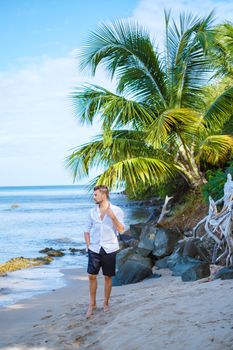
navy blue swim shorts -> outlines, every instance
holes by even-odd
[[[94,252],[89,249],[88,250],[88,263],[87,272],[90,274],[96,275],[98,274],[101,267],[102,267],[103,275],[109,276],[113,276],[115,275],[116,261],[116,257],[117,251],[115,251],[111,253],[106,253],[102,246],[99,252],[99,253]]]

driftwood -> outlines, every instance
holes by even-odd
[[[166,196],[165,201],[162,208],[161,213],[156,224],[157,224],[157,225],[161,223],[164,218],[164,216],[170,212],[170,210],[167,210],[167,208],[168,202],[174,197],[170,197]]]
[[[215,264],[221,261],[225,262],[226,266],[233,266],[233,183],[232,178],[230,174],[227,175],[227,180],[224,186],[224,196],[215,202],[210,196],[209,199],[209,211],[208,215],[199,222],[193,229],[193,236],[199,238],[198,231],[203,224],[206,234],[200,238],[201,240],[206,236],[208,236],[215,241],[215,244],[213,252],[212,261]],[[219,212],[217,206],[222,204],[222,208]]]
[[[163,220],[166,215],[167,214],[171,211],[166,209],[169,202],[173,197],[170,197],[166,196],[159,218],[158,219],[157,212],[157,211],[152,213],[149,217],[145,222],[146,223],[154,224],[155,225],[159,225]]]

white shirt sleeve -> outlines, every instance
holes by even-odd
[[[91,228],[93,224],[91,216],[91,212],[90,210],[88,214],[86,226],[84,232],[90,232]]]

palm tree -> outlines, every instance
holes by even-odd
[[[216,69],[216,76],[227,76],[233,78],[233,24],[229,22],[222,24],[217,26],[215,31],[214,40],[212,47],[213,65]]]
[[[214,34],[212,25],[213,19],[212,13],[205,18],[197,18],[190,15],[180,15],[179,25],[170,19],[170,13],[165,12],[165,27],[166,33],[164,54],[159,53],[147,30],[133,21],[123,20],[100,25],[96,31],[92,32],[80,56],[82,69],[90,69],[93,75],[101,64],[116,82],[116,91],[112,92],[98,85],[85,85],[77,88],[73,95],[78,119],[83,123],[92,123],[95,118],[100,118],[103,132],[89,143],[77,147],[67,159],[67,166],[71,168],[75,179],[88,175],[92,167],[101,166],[102,172],[92,183],[104,183],[112,188],[118,188],[126,185],[135,190],[139,181],[151,185],[163,182],[178,171],[193,188],[206,181],[201,169],[202,162],[213,164],[228,158],[233,146],[232,136],[222,134],[221,129],[229,117],[229,110],[232,103],[233,87],[228,89],[209,106],[205,106],[203,89],[210,77],[211,68],[207,53]]]

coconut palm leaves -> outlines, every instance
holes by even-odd
[[[212,105],[205,107],[203,89],[209,78],[210,64],[207,54],[213,37],[212,14],[204,18],[196,18],[190,15],[181,15],[179,25],[171,21],[169,13],[165,13],[166,40],[164,54],[158,53],[148,31],[133,21],[124,20],[100,25],[96,31],[91,33],[82,51],[80,59],[82,68],[90,69],[93,75],[101,64],[116,82],[116,91],[112,92],[102,87],[94,85],[87,85],[77,88],[73,95],[76,108],[76,115],[82,123],[92,123],[95,118],[100,118],[103,133],[90,143],[78,147],[67,159],[67,164],[72,170],[75,178],[88,175],[91,167],[101,167],[102,174],[95,180],[99,183],[104,183],[113,188],[121,187],[125,184],[135,189],[138,181],[149,184],[160,183],[176,172],[180,172],[193,187],[203,181],[204,176],[201,172],[202,161],[214,164],[230,155],[232,147],[232,137],[221,133],[223,125],[230,119],[233,94],[233,88],[229,89],[217,98]]]
[[[216,27],[215,33],[214,40],[212,48],[212,54],[213,56],[212,63],[216,69],[216,75],[219,76],[225,75],[233,77],[233,24],[229,22],[220,25]]]

